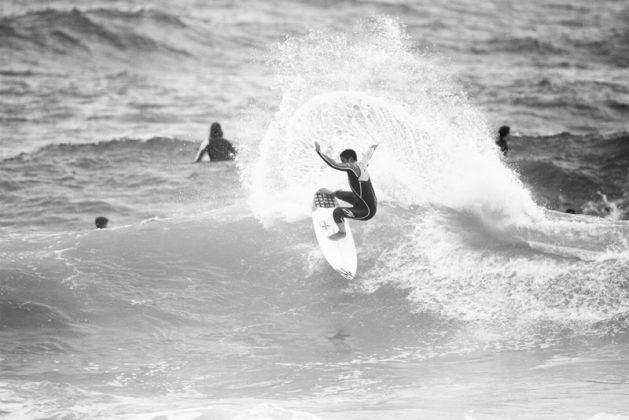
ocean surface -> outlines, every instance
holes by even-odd
[[[629,418],[629,8],[627,0],[475,1],[324,0],[106,1],[24,0],[0,2],[0,417],[8,419],[270,419],[277,420],[348,419],[511,420],[522,419],[625,420]],[[331,156],[350,146],[360,153],[379,142],[370,170],[380,205],[374,220],[352,223],[358,251],[358,275],[349,282],[328,267],[317,246],[310,219],[311,194],[319,188],[345,188],[344,174],[330,170],[314,153],[314,140]],[[235,162],[192,164],[197,149],[215,120],[240,152]],[[512,127],[508,156],[502,156],[494,143],[500,125]],[[107,229],[94,229],[97,215],[110,218]]]

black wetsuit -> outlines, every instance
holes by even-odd
[[[331,167],[338,170],[347,172],[350,187],[352,191],[339,191],[335,192],[335,196],[341,200],[350,203],[353,207],[338,207],[334,210],[333,215],[335,222],[341,224],[344,218],[349,218],[357,220],[369,220],[376,214],[377,206],[377,199],[365,164],[361,162],[343,163],[339,164],[329,158],[320,152],[317,152],[322,159]]]
[[[505,157],[506,156],[509,149],[507,143],[506,139],[504,137],[500,137],[496,142],[496,143]]]
[[[204,153],[207,153],[211,161],[218,161],[233,160],[237,152],[236,151],[229,141],[223,138],[211,138],[208,144],[199,155],[197,161],[200,160]]]

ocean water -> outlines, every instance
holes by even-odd
[[[629,420],[629,57],[629,5],[622,0],[484,1],[194,1],[167,2],[29,0],[0,3],[0,415],[8,419],[536,419]],[[379,142],[370,170],[381,205],[374,220],[353,224],[359,259],[358,277],[349,282],[329,268],[318,249],[310,221],[310,202],[315,189],[345,187],[344,175],[328,169],[313,151],[314,140],[332,155],[350,146],[360,152]],[[192,164],[194,154],[215,120],[240,152],[235,162]],[[502,157],[493,143],[498,126],[512,126],[509,156]],[[102,215],[111,219],[107,229],[94,230],[94,217]]]

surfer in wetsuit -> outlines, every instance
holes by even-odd
[[[97,229],[102,229],[106,228],[108,224],[108,220],[106,217],[102,216],[99,216],[95,218],[95,225]]]
[[[508,126],[501,126],[499,129],[499,135],[497,141],[496,139],[496,144],[500,149],[504,156],[507,156],[507,153],[509,149],[508,147],[507,140],[509,139],[510,131],[510,127]]]
[[[229,141],[223,138],[223,132],[219,122],[214,122],[211,126],[208,141],[202,144],[195,158],[195,162],[200,162],[202,159],[205,153],[207,153],[211,161],[218,161],[233,160],[237,152]]]
[[[340,155],[341,163],[337,162],[321,152],[319,142],[314,142],[315,149],[324,162],[334,169],[347,172],[350,187],[352,191],[343,191],[339,190],[333,193],[335,197],[353,205],[349,208],[345,207],[338,207],[334,209],[333,214],[334,220],[337,224],[339,228],[338,232],[330,236],[330,239],[336,240],[346,236],[345,228],[343,223],[343,219],[348,218],[356,220],[369,220],[375,215],[377,208],[377,200],[367,168],[370,160],[378,144],[371,146],[361,162],[357,162],[357,156],[355,151],[351,149],[344,150]]]

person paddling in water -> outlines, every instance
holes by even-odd
[[[211,162],[218,161],[234,160],[237,153],[237,151],[227,139],[223,138],[223,131],[218,121],[211,124],[209,137],[207,141],[202,144],[194,160],[196,162],[201,162],[206,152]]]
[[[335,197],[352,205],[352,207],[338,207],[334,209],[333,214],[334,220],[340,229],[337,233],[330,235],[330,239],[337,240],[346,236],[346,233],[343,221],[346,218],[365,221],[370,219],[375,215],[377,208],[377,200],[367,168],[370,160],[378,144],[371,146],[361,162],[357,162],[357,155],[355,151],[351,149],[344,150],[340,155],[341,162],[336,161],[321,152],[319,143],[315,141],[314,145],[316,151],[326,164],[334,169],[347,172],[350,187],[352,191],[343,191],[339,190],[333,193]]]

